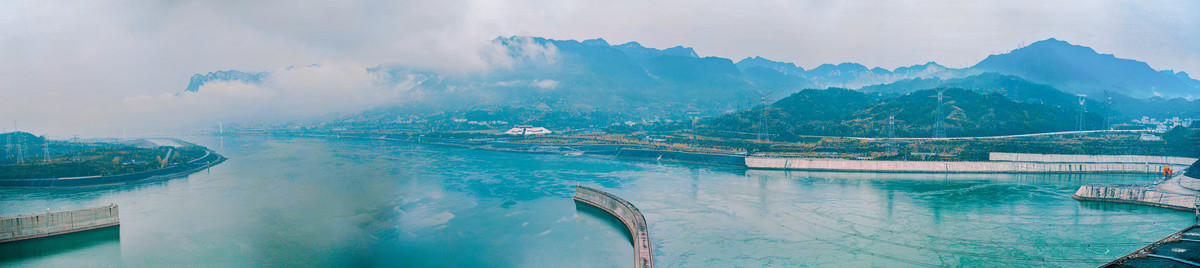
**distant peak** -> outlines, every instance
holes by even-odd
[[[626,47],[639,47],[637,48],[644,47],[641,45],[637,42],[632,41],[621,45],[619,46]]]
[[[1024,47],[1085,47],[1083,46],[1075,45],[1065,41],[1060,40],[1053,38],[1042,40],[1033,43]]]
[[[686,56],[695,57],[699,57],[697,53],[695,52],[693,48],[681,46],[677,46],[663,50],[665,53],[673,55]]]
[[[583,44],[589,45],[610,46],[608,42],[605,40],[601,38],[597,38],[595,39],[591,39],[582,41]]]

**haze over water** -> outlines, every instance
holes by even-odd
[[[245,136],[183,138],[218,151],[230,159],[204,172],[164,182],[83,190],[0,189],[0,215],[71,209],[115,203],[121,207],[120,233],[95,237],[71,236],[22,245],[56,250],[34,251],[0,245],[0,266],[155,266],[169,264],[196,266],[324,266],[627,267],[632,260],[631,245],[621,226],[602,212],[575,204],[571,198],[575,184],[598,187],[631,201],[646,214],[658,266],[669,267],[796,266],[846,267],[851,266],[1095,266],[1146,245],[1195,222],[1192,213],[1131,205],[1081,203],[1068,196],[1086,183],[1146,183],[1156,178],[1148,175],[940,174],[902,174],[769,171],[593,157],[509,153],[369,140]]]

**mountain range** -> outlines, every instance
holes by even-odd
[[[808,89],[833,87],[853,89],[881,96],[899,96],[931,88],[952,87],[972,90],[1020,92],[1007,95],[1014,101],[1036,100],[1055,107],[1078,106],[1076,94],[1085,94],[1094,100],[1110,98],[1131,99],[1186,97],[1200,95],[1200,82],[1181,72],[1153,69],[1146,63],[1099,53],[1090,48],[1054,39],[1039,41],[1006,53],[992,55],[969,68],[949,68],[934,62],[892,69],[872,68],[856,63],[823,64],[808,70],[795,64],[758,57],[749,57],[736,62],[726,58],[700,56],[693,48],[678,46],[664,49],[648,48],[634,41],[614,46],[603,39],[577,41],[515,36],[496,38],[493,43],[505,48],[514,61],[509,67],[465,75],[454,75],[404,66],[385,65],[367,69],[384,78],[385,83],[419,82],[397,106],[449,109],[477,109],[491,107],[518,107],[547,110],[601,111],[615,113],[618,117],[646,119],[667,116],[678,116],[694,111],[711,115],[744,110],[762,101]],[[194,75],[185,91],[196,91],[212,81],[237,81],[245,83],[260,83],[272,73],[229,70]],[[989,88],[969,84],[984,80]],[[983,74],[988,76],[962,80]]]

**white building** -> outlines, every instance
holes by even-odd
[[[1163,140],[1159,136],[1147,133],[1142,133],[1140,137],[1140,140],[1147,141],[1158,141]]]
[[[543,127],[534,127],[526,125],[519,125],[505,132],[504,134],[511,135],[519,135],[523,136],[536,135],[540,135],[549,134],[553,132]]]

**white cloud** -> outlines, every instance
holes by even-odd
[[[259,123],[280,119],[298,119],[318,117],[330,114],[343,114],[352,113],[377,105],[396,100],[420,81],[421,76],[407,76],[407,80],[395,85],[388,84],[384,78],[367,71],[366,67],[350,64],[323,64],[304,67],[292,67],[271,71],[261,84],[225,81],[208,83],[200,87],[198,91],[154,96],[143,95],[124,99],[119,106],[131,108],[128,116],[147,115],[165,111],[173,118],[161,118],[163,122],[154,122],[160,125],[176,122],[181,127],[194,122],[213,123],[217,121]]]
[[[554,89],[558,87],[559,82],[554,80],[534,80],[532,83],[533,86],[544,89]]]

